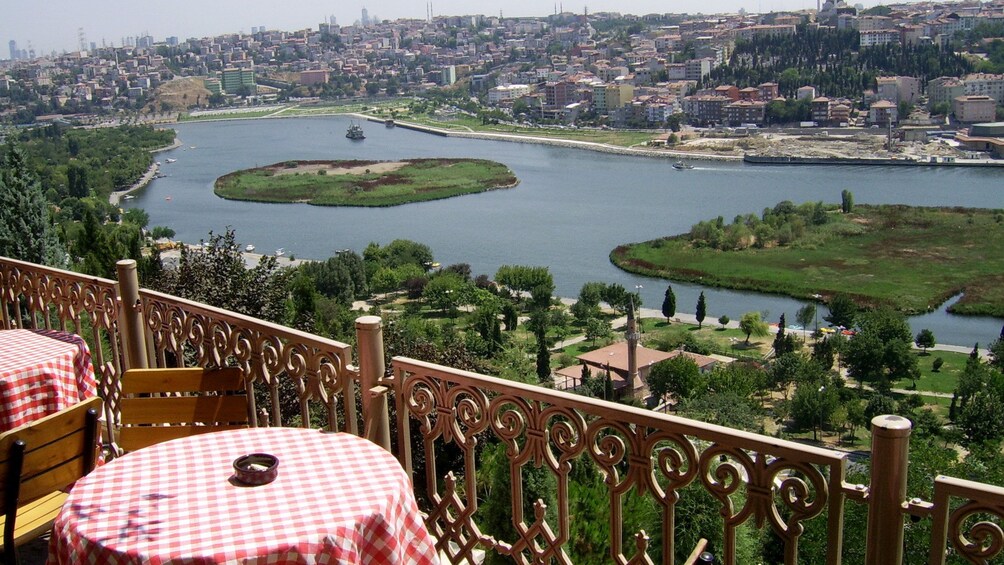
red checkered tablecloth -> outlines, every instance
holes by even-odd
[[[12,330],[0,330],[0,403],[0,431],[7,431],[53,413],[96,395],[95,377],[88,346],[80,336],[56,330],[37,330],[16,329]]]
[[[286,565],[316,563],[361,564],[438,564],[434,545],[419,515],[409,478],[393,455],[367,440],[348,434],[335,434],[299,428],[251,428],[205,434],[163,443],[135,451],[98,468],[75,485],[54,525],[49,554],[49,564],[229,564]],[[279,458],[278,477],[269,484],[252,487],[239,485],[233,478],[233,461],[244,454],[267,452]]]

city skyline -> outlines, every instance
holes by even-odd
[[[364,8],[370,16],[382,19],[426,18],[428,3],[424,1],[385,0],[381,2],[363,1],[337,3],[317,0],[295,0],[280,4],[260,1],[219,0],[212,2],[180,0],[167,4],[152,4],[122,0],[108,0],[95,4],[56,0],[47,3],[43,18],[37,4],[25,0],[18,0],[6,8],[0,23],[0,45],[6,46],[13,40],[21,50],[33,49],[37,55],[79,50],[81,31],[86,46],[121,46],[126,38],[150,35],[159,43],[171,36],[186,39],[240,32],[250,33],[252,26],[289,31],[307,28],[317,29],[318,24],[335,15],[340,25],[350,25],[360,19]],[[542,3],[525,0],[506,1],[502,0],[439,0],[431,3],[433,15],[497,15],[501,12],[504,17],[547,16],[558,10],[580,13],[586,8],[591,12],[613,11],[630,14],[678,12],[711,14],[736,11],[763,12],[816,8],[816,0],[686,0],[671,4],[654,0],[634,0],[628,3],[611,0]],[[10,53],[4,52],[0,58],[8,58]],[[873,5],[881,2],[870,1],[864,5]]]

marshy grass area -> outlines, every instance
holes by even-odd
[[[830,296],[843,292],[862,305],[888,305],[906,313],[928,312],[959,293],[963,297],[949,308],[952,313],[1004,317],[1004,213],[999,210],[959,208],[933,208],[896,205],[858,206],[850,213],[829,212],[825,224],[805,227],[805,234],[788,245],[759,248],[752,244],[732,251],[694,245],[686,234],[616,247],[609,257],[620,268],[636,273],[715,286],[781,294],[807,299],[815,295]]]
[[[414,159],[399,161],[288,161],[257,168],[238,171],[219,178],[215,183],[215,194],[227,199],[287,203],[295,202],[332,206],[391,206],[421,201],[433,200],[515,186],[519,181],[509,168],[498,162],[479,159]]]

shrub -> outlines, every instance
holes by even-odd
[[[932,363],[932,372],[939,372],[944,363],[943,357],[936,357]]]

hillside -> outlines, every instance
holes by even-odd
[[[152,107],[156,112],[167,111],[183,111],[192,107],[208,107],[208,101],[211,94],[209,90],[205,88],[202,77],[181,77],[162,84],[155,89],[146,108]]]

